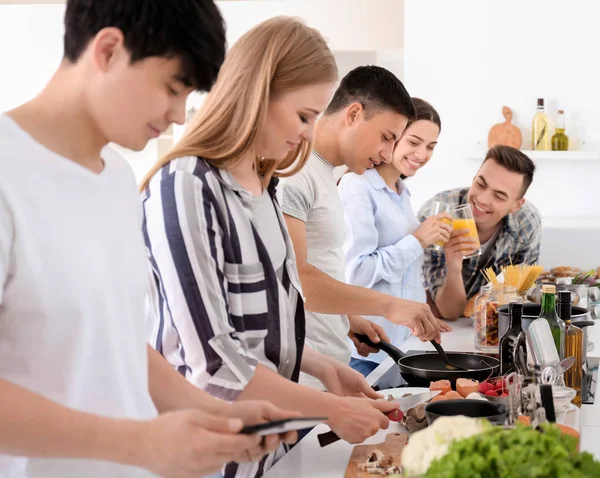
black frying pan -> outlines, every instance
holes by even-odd
[[[384,351],[397,362],[403,378],[410,386],[429,387],[430,382],[445,379],[449,380],[454,387],[457,378],[468,378],[482,382],[498,373],[500,364],[498,359],[484,355],[474,353],[452,352],[447,352],[448,359],[455,365],[469,370],[448,370],[441,356],[437,353],[421,353],[408,356],[396,347],[384,341],[374,344],[367,336],[355,335],[358,340],[378,350]]]

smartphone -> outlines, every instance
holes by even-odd
[[[260,436],[279,434],[291,431],[296,431],[314,427],[327,421],[327,418],[323,417],[303,417],[301,418],[293,418],[263,423],[244,427],[240,433],[245,434],[256,434]]]

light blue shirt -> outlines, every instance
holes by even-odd
[[[424,251],[419,242],[412,234],[420,224],[412,209],[409,191],[401,180],[398,184],[399,193],[389,188],[383,179],[375,169],[371,169],[361,176],[352,173],[344,174],[337,189],[343,202],[346,228],[344,251],[346,258],[346,279],[348,283],[373,289],[400,298],[423,302],[427,300],[422,278],[422,270]],[[399,346],[412,334],[407,327],[393,324],[383,317],[365,317],[382,326],[394,345]],[[387,358],[387,354],[381,352],[369,355],[368,360],[380,363]],[[356,351],[353,346],[353,357],[363,359]]]

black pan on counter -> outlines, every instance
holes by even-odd
[[[445,379],[449,380],[455,389],[456,378],[468,378],[482,382],[491,377],[496,376],[499,371],[499,360],[486,355],[462,352],[447,352],[448,359],[455,365],[469,370],[448,370],[441,356],[437,353],[420,353],[408,355],[393,345],[384,341],[377,344],[370,341],[367,336],[356,335],[358,340],[378,350],[383,351],[396,361],[403,378],[410,386],[429,387],[430,382]]]

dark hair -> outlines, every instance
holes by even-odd
[[[533,180],[534,173],[536,168],[534,163],[529,157],[519,150],[510,146],[502,145],[497,145],[488,150],[484,163],[489,160],[495,161],[496,163],[510,171],[523,175],[523,184],[521,197],[523,197],[530,186]]]
[[[225,56],[226,42],[224,23],[219,10],[212,0],[67,0],[65,17],[64,57],[74,64],[80,57],[96,34],[104,28],[113,27],[120,29],[124,36],[125,47],[129,50],[132,63],[151,57],[180,58],[182,63],[182,82],[201,91],[208,91],[214,83]]]
[[[413,97],[412,100],[415,109],[415,113],[414,118],[411,122],[415,122],[420,120],[424,120],[432,122],[438,126],[441,132],[441,120],[439,114],[431,104],[421,98]],[[410,122],[407,128],[410,126]]]
[[[400,80],[392,73],[384,68],[377,66],[362,66],[354,69],[344,76],[324,114],[327,115],[335,114],[355,102],[359,102],[368,113],[384,110],[392,110],[412,120],[415,115],[415,108],[406,89]]]

